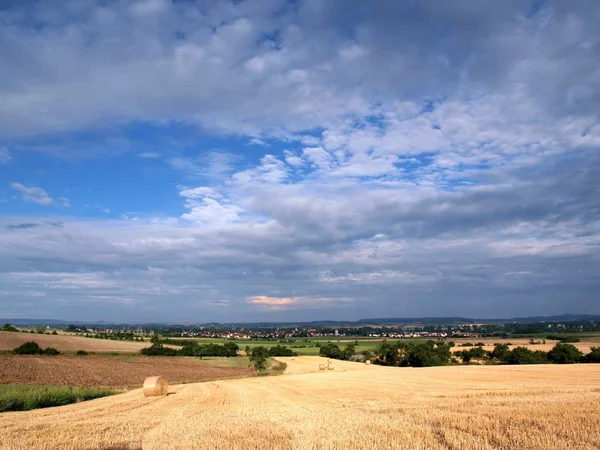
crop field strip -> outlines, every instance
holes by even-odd
[[[334,361],[335,371],[318,372],[318,364],[325,361],[317,357],[277,358],[288,363],[288,375],[171,386],[172,395],[162,398],[143,398],[140,389],[103,399],[52,409],[0,415],[0,448],[15,449],[136,448],[153,449],[229,448],[246,449],[420,448],[443,449],[596,449],[600,447],[600,365],[538,366],[464,366],[417,369],[380,367]]]
[[[37,334],[10,332],[4,332],[0,331],[0,350],[11,350],[29,341],[37,342],[42,347],[53,347],[62,352],[67,351],[71,351],[84,350],[90,352],[121,352],[136,353],[143,348],[149,346],[149,343],[121,341],[117,341],[105,339],[97,339],[74,336]]]
[[[255,375],[255,370],[248,368],[247,359],[241,358],[246,362],[245,367],[226,366],[230,363],[224,358],[218,358],[203,360],[179,357],[109,356],[92,355],[82,356],[56,356],[0,355],[0,384],[33,384],[37,385],[107,387],[141,386],[147,376],[161,374],[173,382],[195,382],[219,379],[249,377]]]

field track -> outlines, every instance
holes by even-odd
[[[326,361],[317,357],[298,357],[293,359],[283,358],[292,374],[275,377],[265,377],[171,386],[171,395],[161,398],[144,398],[140,389],[112,397],[56,408],[0,415],[0,449],[121,449],[125,448],[164,449],[335,449],[339,448],[400,449],[600,449],[600,365],[486,366],[461,366],[418,369],[410,368],[389,368],[335,361],[334,371],[318,371],[318,364]]]
[[[123,352],[136,353],[142,348],[150,346],[149,343],[121,341],[87,338],[76,336],[36,334],[11,332],[4,332],[0,331],[0,350],[11,350],[29,341],[37,342],[42,348],[51,347],[55,348],[60,351],[71,351],[84,350],[90,352]]]

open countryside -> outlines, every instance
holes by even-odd
[[[327,360],[316,357],[280,358],[289,366],[284,376],[256,378],[171,386],[170,396],[144,399],[139,390],[79,404],[28,412],[6,413],[0,415],[0,448],[21,449],[186,449],[201,448],[224,449],[326,449],[334,448],[455,449],[524,449],[532,450],[597,449],[600,445],[600,387],[600,365],[542,366],[468,366],[415,369],[382,367],[346,362],[335,362],[335,371],[318,372],[318,364]]]
[[[600,0],[0,0],[0,450],[600,450]]]

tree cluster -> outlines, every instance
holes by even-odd
[[[565,343],[557,343],[548,353],[540,350],[534,350],[524,347],[517,347],[511,350],[507,344],[496,344],[493,351],[489,352],[479,348],[473,348],[469,350],[464,350],[455,354],[460,357],[464,363],[468,363],[474,359],[485,360],[502,364],[518,365],[521,364],[545,364],[549,363],[562,364],[587,363],[596,363],[600,362],[600,347],[592,347],[591,352],[585,355],[573,345]]]
[[[345,360],[349,360],[355,353],[355,343],[348,343],[342,350],[338,345],[328,342],[320,345],[319,355],[325,357],[335,359]]]
[[[1,331],[16,332],[20,331],[19,330],[11,325],[12,324],[6,323],[2,326]]]
[[[193,341],[185,341],[185,345],[179,350],[168,347],[164,347],[163,343],[156,337],[152,339],[152,346],[142,349],[140,353],[146,356],[182,356],[205,357],[232,357],[236,356],[239,349],[238,345],[234,343],[226,343],[222,345],[210,343],[211,344],[199,344]]]
[[[57,349],[50,347],[43,349],[34,341],[29,341],[12,350],[14,354],[27,355],[49,355],[54,356],[60,353]]]

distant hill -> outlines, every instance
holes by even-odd
[[[549,322],[600,321],[600,315],[576,314],[563,314],[551,316],[535,316],[500,319],[471,318],[463,317],[426,317],[404,318],[371,318],[354,321],[344,321],[328,320],[297,322],[238,322],[222,323],[214,322],[193,324],[197,326],[211,326],[220,327],[224,326],[269,327],[292,327],[296,326],[307,327],[332,327],[355,326],[387,326],[410,325],[449,325],[483,323],[518,323]],[[91,326],[108,325],[132,325],[149,327],[170,326],[177,325],[190,326],[189,321],[184,325],[180,323],[161,323],[153,322],[132,324],[100,321],[68,321],[56,319],[28,319],[0,318],[0,326],[6,322],[14,325],[47,326],[65,326],[69,324],[75,324]]]

